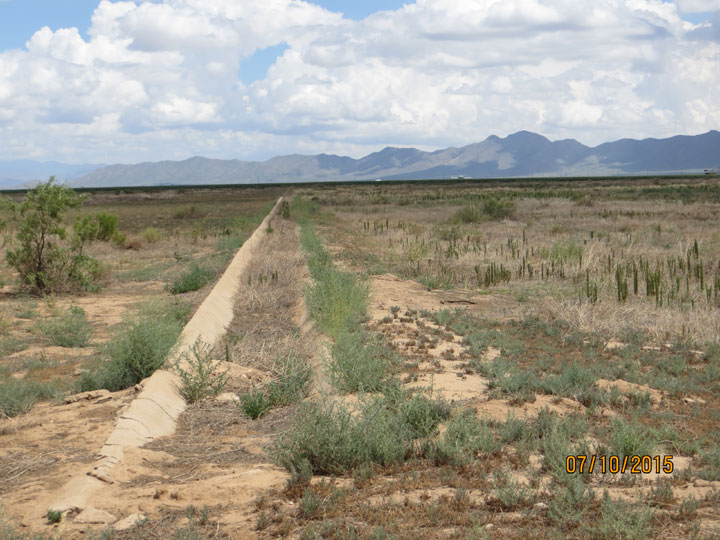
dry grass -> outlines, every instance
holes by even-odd
[[[574,327],[586,331],[594,327],[613,337],[628,330],[644,332],[657,341],[692,340],[700,344],[720,339],[718,309],[720,302],[720,231],[714,218],[720,211],[720,205],[696,187],[690,202],[674,199],[630,198],[626,190],[660,189],[664,186],[628,184],[598,185],[577,184],[562,186],[564,197],[552,197],[555,186],[544,187],[537,183],[522,187],[461,187],[445,189],[399,186],[345,188],[321,193],[326,207],[342,217],[342,222],[333,225],[333,250],[357,268],[373,272],[388,271],[417,280],[431,288],[454,288],[503,295],[518,301],[523,310],[542,316],[566,318]],[[517,207],[511,219],[462,224],[451,219],[467,200],[481,200],[491,194],[513,197]],[[648,293],[646,276],[660,269],[660,295]],[[618,265],[628,289],[627,299],[618,300]],[[632,269],[634,264],[638,272],[638,288],[635,294]],[[496,277],[488,283],[488,274],[494,266]]]
[[[241,365],[271,372],[277,358],[293,353],[302,357],[308,355],[308,341],[299,331],[303,311],[302,289],[306,276],[305,261],[298,244],[298,228],[294,223],[277,216],[271,220],[270,226],[275,231],[267,235],[266,239],[258,249],[247,271],[247,285],[237,297],[235,308],[236,317],[229,329],[226,339],[231,345],[231,360]]]

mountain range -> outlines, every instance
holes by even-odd
[[[664,139],[623,139],[590,147],[571,139],[552,141],[541,135],[522,130],[503,138],[491,136],[479,143],[428,152],[412,148],[389,147],[358,159],[328,154],[279,156],[265,161],[224,160],[195,157],[181,161],[167,161],[108,166],[76,165],[75,175],[60,164],[42,164],[44,173],[41,178],[54,174],[61,178],[72,178],[65,184],[75,187],[97,187],[163,185],[266,183],[367,180],[440,179],[458,177],[486,178],[542,176],[597,176],[623,174],[665,174],[685,172],[702,172],[706,169],[720,169],[720,132],[714,130],[697,136],[677,136]],[[3,178],[8,177],[6,164],[15,162],[0,162],[0,186]],[[57,171],[47,173],[54,165]]]

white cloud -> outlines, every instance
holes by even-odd
[[[76,29],[40,29],[28,39],[26,49],[0,52],[0,137],[10,142],[0,149],[0,159],[21,155],[71,161],[132,161],[186,157],[197,154],[224,157],[259,158],[282,153],[327,151],[360,155],[391,143],[426,148],[466,144],[493,134],[504,135],[524,128],[555,138],[573,137],[590,144],[621,137],[667,136],[679,133],[696,133],[719,127],[720,96],[712,90],[720,83],[720,46],[711,31],[701,32],[681,19],[680,12],[717,10],[720,0],[528,0],[418,0],[396,11],[384,11],[354,22],[304,0],[267,0],[260,2],[181,0],[118,2],[100,1],[85,40]],[[247,85],[240,81],[239,66],[255,52],[284,42],[288,47],[263,79]]]
[[[690,13],[708,12],[715,11],[720,11],[720,0],[676,0],[676,4],[681,12]]]

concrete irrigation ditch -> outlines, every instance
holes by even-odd
[[[99,457],[89,472],[72,478],[60,491],[50,510],[61,512],[86,509],[91,496],[104,485],[114,483],[112,475],[114,469],[122,460],[127,449],[140,447],[159,437],[172,435],[179,417],[187,405],[179,390],[181,386],[180,378],[174,371],[159,370],[140,384],[142,390],[125,411],[121,412],[114,430],[98,453]],[[234,316],[233,310],[234,300],[241,288],[243,276],[256,250],[266,235],[269,221],[277,211],[282,201],[282,196],[262,222],[235,255],[225,271],[183,330],[173,351],[168,359],[168,365],[182,364],[194,343],[200,341],[212,347],[222,338]]]

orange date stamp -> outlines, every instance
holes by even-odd
[[[643,455],[618,456],[614,455],[607,456],[585,455],[571,455],[566,457],[566,470],[567,474],[584,473],[592,474],[596,472],[604,474],[624,474],[628,472],[632,474],[645,474],[659,473],[672,474],[674,468],[672,455],[657,456]]]

